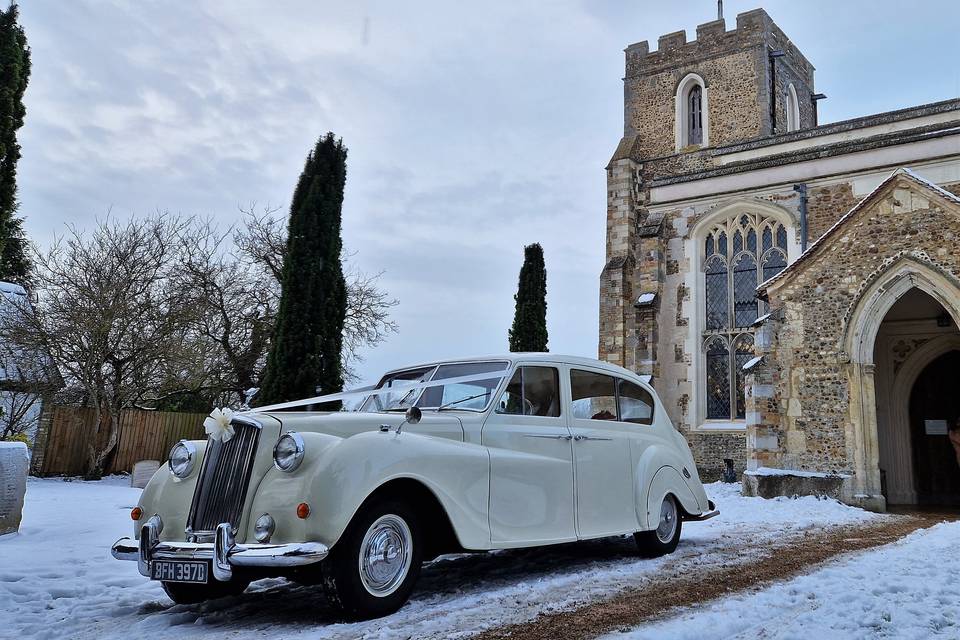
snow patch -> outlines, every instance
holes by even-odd
[[[819,478],[848,478],[852,476],[847,474],[837,473],[818,472],[787,469],[781,469],[765,467],[760,467],[754,470],[749,470],[745,472],[747,475],[758,476],[789,476]]]
[[[141,490],[129,487],[129,477],[119,476],[96,482],[30,478],[21,533],[0,538],[0,626],[8,637],[59,640],[127,639],[176,640],[199,638],[243,640],[295,636],[303,640],[372,638],[463,639],[484,629],[529,620],[544,612],[559,611],[611,597],[622,590],[647,586],[674,572],[695,573],[755,560],[759,553],[804,534],[841,524],[864,523],[884,517],[833,501],[811,497],[766,499],[742,496],[740,483],[705,485],[721,513],[708,521],[685,523],[680,545],[674,554],[653,560],[639,558],[631,535],[548,547],[445,556],[425,565],[412,600],[393,616],[367,622],[345,623],[330,610],[319,588],[276,579],[256,581],[244,595],[189,606],[172,604],[159,585],[140,576],[135,563],[113,560],[108,549],[117,538],[132,534],[129,509],[136,505]]]
[[[915,532],[892,544],[851,556],[814,572],[757,592],[751,591],[717,601],[702,608],[684,610],[665,621],[606,636],[606,640],[636,640],[665,638],[699,640],[708,628],[710,637],[723,638],[945,638],[960,638],[960,555],[956,552],[960,537],[960,522],[949,522]]]

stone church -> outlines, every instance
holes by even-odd
[[[717,479],[727,458],[747,477],[820,478],[829,492],[847,502],[879,510],[894,504],[960,504],[960,470],[946,430],[960,418],[960,100],[950,100],[827,124],[818,124],[814,67],[763,9],[738,14],[734,30],[721,19],[698,26],[693,42],[681,31],[661,36],[654,51],[647,41],[627,46],[624,85],[624,133],[608,165],[606,262],[600,284],[600,358],[650,376],[670,416],[689,442],[705,479]]]

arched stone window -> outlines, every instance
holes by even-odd
[[[709,126],[708,89],[702,77],[694,73],[690,73],[683,78],[677,87],[675,98],[675,107],[676,117],[675,124],[676,146],[677,151],[692,145],[707,147],[709,143]]]
[[[799,103],[797,93],[794,84],[790,83],[787,89],[786,100],[786,112],[787,132],[797,131],[800,127],[800,120]]]
[[[780,220],[757,213],[740,213],[732,217],[713,223],[703,239],[702,250],[704,311],[702,340],[704,371],[702,382],[706,400],[706,420],[737,421],[745,418],[743,366],[753,355],[755,320],[766,311],[764,303],[755,297],[756,286],[787,267],[788,246],[787,229]]]
[[[687,134],[689,144],[701,144],[703,140],[702,111],[702,89],[699,85],[695,85],[691,89],[688,95],[688,112],[687,125],[688,129]]]

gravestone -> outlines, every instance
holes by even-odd
[[[22,442],[0,442],[0,535],[17,532],[21,521],[26,487],[26,482],[29,459],[26,445]]]
[[[144,488],[160,466],[160,462],[155,460],[143,460],[134,464],[131,476],[131,486],[137,488]]]

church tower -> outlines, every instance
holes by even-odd
[[[601,278],[599,357],[647,375],[656,375],[658,327],[653,317],[665,271],[674,267],[663,260],[665,242],[670,240],[661,233],[662,217],[648,215],[646,208],[652,184],[683,175],[710,170],[718,164],[716,151],[734,145],[816,126],[814,68],[762,8],[737,15],[735,29],[727,31],[723,18],[697,26],[697,39],[688,42],[684,30],[661,36],[654,52],[646,41],[627,46],[624,83],[624,134],[608,166],[607,262]]]

